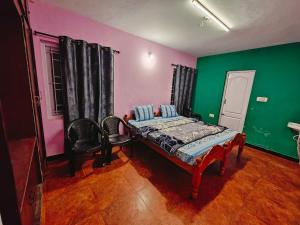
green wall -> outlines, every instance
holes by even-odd
[[[295,134],[287,127],[287,123],[291,121],[300,123],[300,43],[293,43],[284,45],[223,54],[198,58],[197,65],[198,73],[193,100],[193,111],[201,114],[204,121],[215,124],[218,124],[219,115],[225,80],[226,72],[237,70],[256,70],[256,73],[245,122],[244,131],[247,135],[247,143],[260,147],[297,159],[296,143],[292,138]],[[256,102],[256,96],[262,96],[270,98],[267,103]],[[209,118],[208,113],[214,113],[216,118]]]

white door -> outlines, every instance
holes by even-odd
[[[227,74],[223,96],[221,111],[219,119],[219,125],[221,125],[230,128],[239,132],[243,132],[244,123],[247,111],[250,96],[255,75],[255,71],[231,71],[227,73]]]

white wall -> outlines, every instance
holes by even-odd
[[[2,225],[1,213],[0,216],[0,225]]]

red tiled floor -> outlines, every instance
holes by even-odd
[[[88,225],[119,224],[123,225],[130,224],[164,224],[168,225],[195,224],[199,225],[222,224],[270,224],[274,225],[291,224],[300,224],[300,168],[298,164],[245,146],[241,162],[237,163],[235,159],[236,151],[231,154],[228,167],[224,176],[220,177],[218,173],[219,163],[214,163],[206,170],[201,183],[199,200],[190,200],[191,184],[191,176],[173,164],[144,146],[138,145],[135,149],[134,158],[128,159],[124,153],[120,151],[111,165],[104,168],[92,169],[92,160],[87,158],[82,167],[77,173],[75,177],[68,177],[67,161],[61,160],[49,163],[48,173],[44,185],[43,208],[45,225]]]

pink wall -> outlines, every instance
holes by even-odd
[[[30,10],[32,29],[37,31],[49,33],[55,35],[66,35],[76,39],[82,39],[91,42],[95,42],[119,50],[121,54],[115,56],[115,114],[121,116],[127,113],[136,105],[152,103],[157,109],[160,104],[169,103],[170,99],[172,72],[171,63],[195,67],[196,61],[196,57],[184,53],[138,37],[100,23],[66,10],[39,1],[35,1],[30,6]],[[48,119],[46,107],[45,82],[43,72],[41,53],[41,41],[46,39],[34,35],[34,42],[36,62],[40,92],[42,99],[42,111],[45,137],[47,156],[63,153],[63,124],[62,119]],[[148,52],[152,52],[153,58],[151,62],[148,61]],[[47,39],[53,42],[55,40]]]

